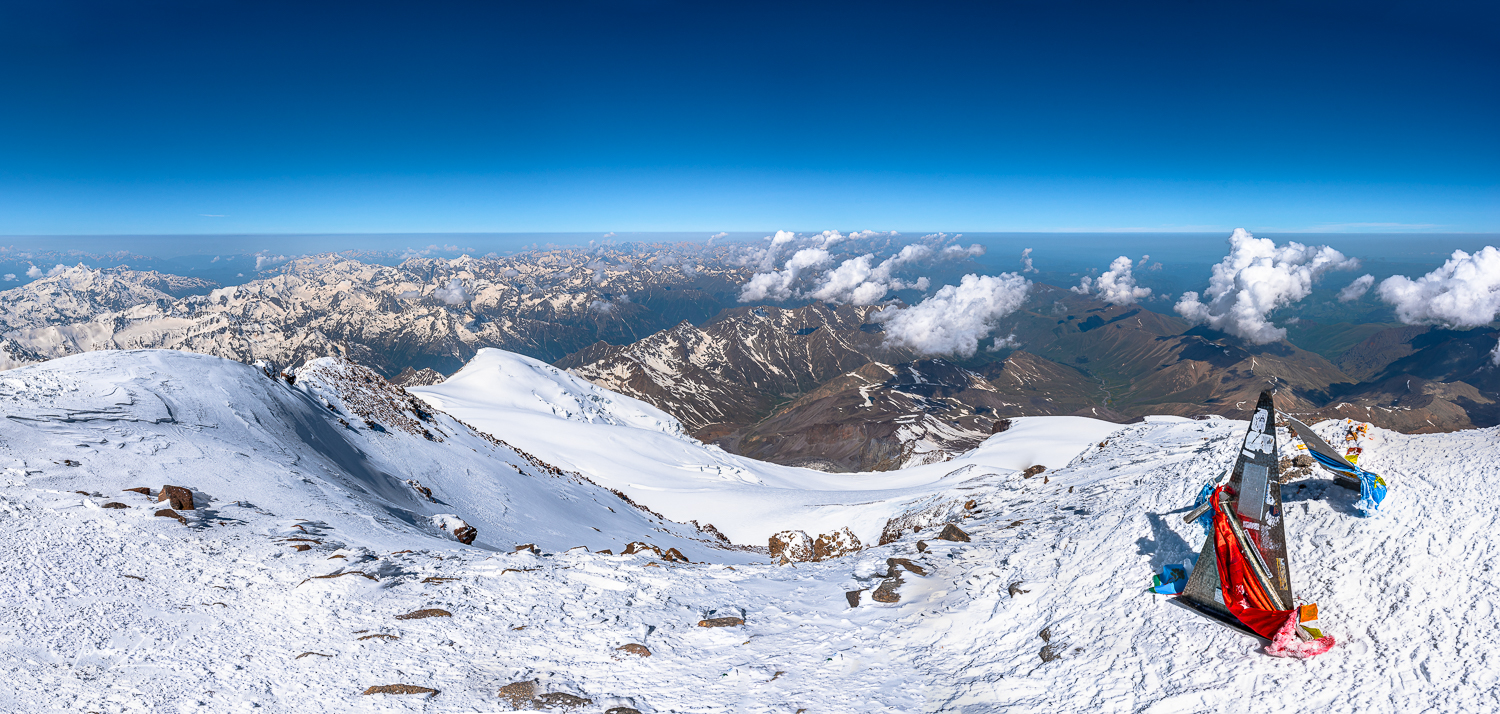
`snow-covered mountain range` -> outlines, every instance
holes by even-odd
[[[1340,641],[1332,652],[1304,662],[1266,657],[1259,643],[1172,606],[1147,591],[1150,575],[1196,554],[1204,533],[1181,518],[1201,486],[1233,462],[1246,422],[1155,417],[1127,427],[1078,417],[1027,417],[949,462],[871,474],[831,474],[752,461],[694,441],[670,415],[533,359],[490,349],[442,384],[401,392],[367,369],[323,359],[287,375],[210,356],[158,351],[107,351],[76,355],[1,374],[0,534],[0,661],[14,686],[0,691],[0,710],[508,711],[546,706],[582,714],[735,711],[987,712],[996,711],[1224,711],[1307,708],[1329,711],[1479,711],[1500,707],[1492,636],[1498,553],[1485,540],[1500,479],[1495,429],[1415,436],[1375,429],[1360,461],[1392,483],[1382,518],[1355,518],[1352,494],[1318,475],[1285,486],[1287,529],[1295,594],[1322,606],[1321,627]],[[824,536],[846,528],[859,545],[823,560],[778,564],[760,547],[789,530]],[[195,507],[156,516],[165,485],[185,488]],[[425,694],[363,693],[392,684]],[[939,538],[947,524],[963,532],[959,541]],[[460,521],[478,533],[464,546]]]
[[[506,258],[411,259],[392,267],[329,254],[298,259],[281,266],[273,275],[208,292],[199,281],[125,269],[92,270],[79,266],[0,294],[0,304],[8,308],[0,335],[0,369],[92,350],[152,348],[182,349],[244,361],[267,360],[280,365],[294,365],[336,354],[392,376],[408,367],[452,373],[481,347],[502,347],[553,360],[599,340],[630,341],[684,319],[702,320],[715,313],[744,270],[705,259],[692,263],[666,258],[667,252],[590,250],[539,251]]]

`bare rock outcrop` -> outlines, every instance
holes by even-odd
[[[768,547],[770,556],[774,562],[807,562],[815,559],[813,548],[813,540],[805,531],[795,530],[777,532],[768,539]]]
[[[158,502],[168,502],[171,509],[178,511],[195,510],[194,500],[191,490],[183,487],[168,485],[164,485],[158,495]]]
[[[847,526],[831,534],[821,534],[814,540],[812,548],[813,559],[819,561],[833,559],[859,551],[862,546],[860,541]]]

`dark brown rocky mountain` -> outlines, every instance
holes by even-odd
[[[984,440],[998,418],[1037,415],[1079,415],[1124,422],[1152,414],[1241,416],[1264,389],[1274,390],[1281,408],[1313,418],[1349,416],[1404,431],[1449,430],[1500,421],[1500,375],[1488,359],[1494,331],[1455,332],[1418,327],[1333,326],[1319,345],[1327,352],[1365,336],[1333,360],[1285,341],[1259,346],[1136,306],[1114,306],[1052,286],[1037,284],[1024,309],[1009,316],[996,334],[1011,335],[1018,348],[1005,354],[984,352],[960,362],[912,359],[910,353],[884,348],[880,327],[869,320],[875,308],[808,306],[794,309],[763,307],[732,309],[700,327],[683,324],[627,346],[595,345],[557,362],[600,385],[648,401],[681,419],[697,437],[751,457],[836,470],[879,470],[945,459]],[[1305,340],[1321,335],[1309,328],[1300,333]]]
[[[1490,327],[1461,331],[1422,326],[1405,326],[1376,332],[1341,356],[1339,362],[1350,375],[1363,378],[1356,384],[1334,385],[1328,403],[1314,413],[1317,417],[1352,418],[1411,433],[1428,433],[1500,425],[1500,371],[1490,357],[1500,333]]]
[[[774,409],[872,361],[905,362],[913,356],[906,350],[885,348],[879,327],[867,321],[874,307],[843,306],[836,308],[818,303],[795,309],[764,306],[730,309],[698,327],[686,322],[629,345],[598,343],[554,363],[606,388],[647,401],[678,418],[698,438],[711,442],[728,436],[769,415]]]
[[[910,465],[943,461],[976,446],[991,434],[999,413],[1011,404],[981,375],[943,360],[923,360],[895,365],[874,362],[834,378],[779,409],[774,414],[719,442],[730,450],[759,459],[837,471],[888,470]]]

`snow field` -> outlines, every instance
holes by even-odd
[[[534,378],[493,384],[522,390],[490,401],[535,404],[479,425],[483,392],[469,389],[471,414],[455,414],[545,462],[568,456],[581,477],[558,477],[440,414],[407,416],[443,442],[393,428],[377,431],[350,417],[356,404],[385,404],[331,364],[307,373],[294,389],[240,364],[177,353],[93,353],[7,373],[0,390],[8,419],[0,420],[0,577],[0,667],[13,687],[0,689],[0,711],[508,712],[498,688],[520,679],[594,701],[579,714],[626,706],[645,712],[1026,712],[1493,711],[1500,708],[1496,655],[1497,550],[1490,539],[1500,480],[1500,429],[1414,436],[1375,430],[1360,462],[1392,484],[1382,517],[1357,519],[1354,494],[1320,476],[1284,487],[1293,590],[1303,602],[1317,602],[1336,649],[1306,662],[1267,657],[1258,642],[1183,610],[1146,590],[1152,573],[1197,554],[1204,534],[1181,520],[1203,483],[1230,468],[1246,422],[1158,418],[1127,426],[1028,420],[954,461],[884,474],[841,475],[757,465],[618,418],[607,393],[561,404],[571,383]],[[745,530],[851,524],[867,549],[833,561],[773,567],[761,553],[713,548],[693,530],[630,508],[604,490],[614,478],[638,501],[668,514]],[[866,534],[889,516],[926,508],[954,516],[972,542],[937,541],[935,523],[882,547]],[[164,483],[194,487],[201,510],[187,513],[188,525],[153,516],[155,500],[119,489]],[[583,552],[638,539],[683,549],[693,564]],[[899,604],[871,602],[891,557],[909,558],[925,575],[903,570]],[[481,529],[474,548],[464,548],[429,524],[441,514],[455,514]],[[359,694],[369,686],[400,683],[439,689],[437,697]],[[699,628],[699,619],[743,615],[741,627]],[[1025,480],[1012,470],[1022,461],[1046,463],[1047,473]],[[442,503],[421,499],[402,479],[415,475]],[[614,648],[644,643],[653,655],[643,659]],[[512,551],[534,533],[542,554]],[[398,620],[427,607],[453,616]],[[976,500],[967,518],[946,505]],[[610,464],[591,460],[629,443]],[[864,590],[855,609],[844,598],[850,590]]]

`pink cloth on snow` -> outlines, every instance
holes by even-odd
[[[1280,657],[1309,658],[1326,652],[1334,646],[1336,640],[1331,636],[1324,636],[1315,640],[1301,641],[1295,631],[1300,622],[1294,609],[1291,615],[1276,633],[1266,651],[1268,655]]]

